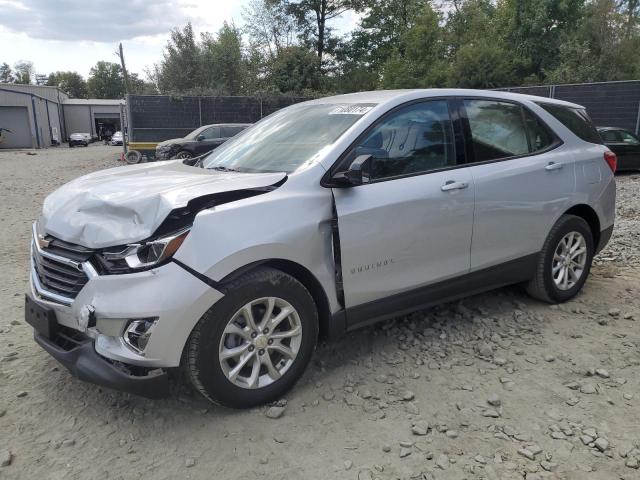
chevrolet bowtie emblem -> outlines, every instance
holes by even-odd
[[[42,235],[39,234],[37,240],[38,244],[41,249],[47,248],[50,244],[50,241],[45,239]]]

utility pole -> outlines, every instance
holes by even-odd
[[[115,53],[117,54],[120,59],[121,66],[123,71],[124,85],[125,89],[125,93],[127,94],[131,93],[131,91],[128,73],[126,68],[124,56],[122,43],[120,43],[119,46],[118,52]]]

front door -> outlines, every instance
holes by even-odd
[[[335,188],[334,193],[339,229],[345,304],[348,310],[358,306],[372,305],[374,314],[383,314],[385,300],[401,296],[420,287],[467,273],[469,269],[474,203],[474,187],[469,168],[457,166],[455,140],[447,99],[418,103],[400,108],[385,117],[364,136],[346,157],[353,158],[363,154],[372,155],[372,173],[370,183],[350,188]],[[347,322],[351,325],[367,320],[350,316],[347,312]]]
[[[201,133],[200,140],[196,144],[194,148],[196,155],[201,155],[206,153],[212,150],[218,146],[221,142],[221,130],[219,126],[215,126],[208,129]]]

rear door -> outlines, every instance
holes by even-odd
[[[474,188],[469,168],[458,165],[455,137],[447,99],[417,103],[399,108],[384,117],[359,140],[347,154],[347,159],[366,154],[373,156],[371,183],[349,188],[333,188],[338,219],[345,300],[346,307],[369,305],[371,316],[384,316],[386,307],[392,305],[389,310],[400,308],[398,304],[374,302],[468,272],[474,204]],[[365,322],[370,315],[354,315],[347,318],[350,325]],[[463,146],[461,134],[458,143]]]
[[[472,271],[478,270],[511,261],[522,260],[540,250],[553,220],[564,210],[575,187],[573,156],[563,148],[561,142],[549,128],[532,112],[518,103],[504,100],[471,98],[462,100],[460,106],[466,130],[469,165],[476,188],[475,211],[470,263]]]

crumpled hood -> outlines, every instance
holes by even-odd
[[[173,209],[183,207],[191,200],[205,195],[271,186],[286,178],[286,173],[250,173],[220,172],[188,166],[178,160],[159,163],[149,163],[126,167],[118,167],[100,171],[73,180],[52,193],[45,200],[39,226],[41,230],[65,241],[91,248],[100,248],[140,241],[150,237]]]

